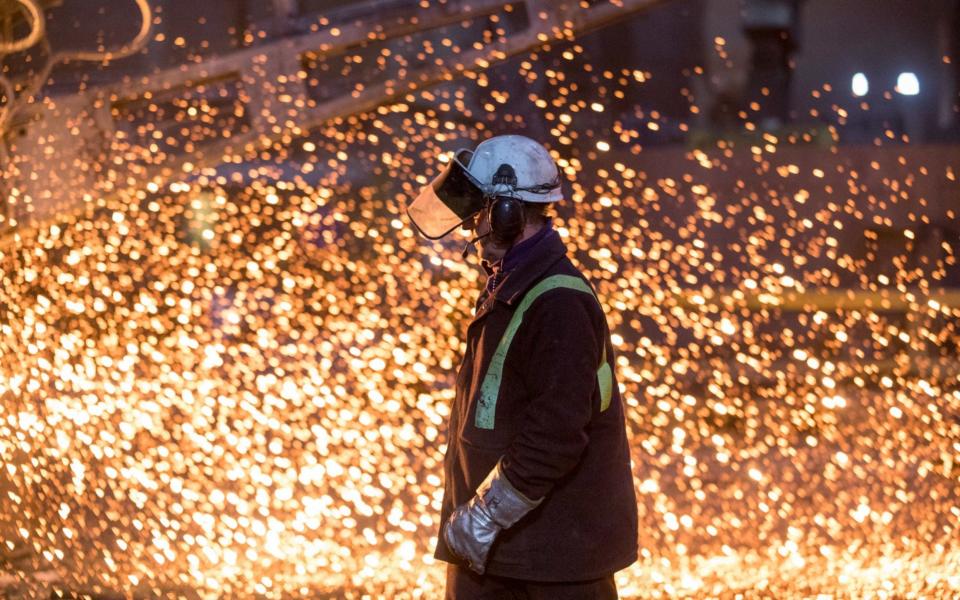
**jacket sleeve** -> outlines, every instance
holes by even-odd
[[[595,299],[581,292],[570,290],[555,290],[534,303],[525,317],[519,333],[525,341],[514,348],[524,354],[517,359],[521,368],[520,376],[530,395],[530,400],[521,417],[520,431],[508,447],[501,464],[504,475],[522,493],[533,500],[546,496],[555,483],[575,467],[588,443],[587,429],[593,413],[593,400],[597,386],[597,371],[605,342],[602,312]]]

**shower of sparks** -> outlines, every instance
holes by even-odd
[[[623,597],[731,597],[737,593],[770,597],[950,597],[960,593],[960,348],[958,295],[937,293],[956,266],[957,239],[943,238],[918,260],[919,233],[933,210],[956,214],[912,193],[954,182],[954,172],[904,159],[908,145],[875,144],[876,162],[861,164],[810,148],[819,136],[835,143],[839,129],[759,134],[743,112],[744,131],[690,150],[682,164],[659,166],[639,142],[647,132],[690,128],[628,103],[632,89],[656,83],[656,72],[595,68],[574,41],[416,92],[369,112],[331,121],[309,135],[289,136],[224,163],[244,161],[243,172],[186,168],[183,179],[90,191],[88,209],[35,231],[9,232],[0,250],[0,583],[28,595],[60,590],[330,597],[434,598],[443,586],[443,565],[432,559],[441,495],[445,428],[466,325],[481,281],[475,258],[460,260],[461,241],[428,243],[417,236],[403,214],[406,199],[437,172],[444,153],[507,130],[540,132],[568,179],[555,224],[598,291],[612,329],[629,430],[640,513],[641,560],[617,576]],[[104,153],[138,165],[218,132],[210,128],[232,110],[202,95],[192,101],[114,107],[113,111],[173,111],[162,119],[188,125],[118,137]],[[403,56],[387,51],[379,59],[404,65]],[[517,77],[532,90],[517,97]],[[346,55],[343,70],[363,60]]]

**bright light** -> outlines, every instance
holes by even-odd
[[[869,90],[869,83],[865,73],[859,72],[852,77],[852,91],[855,96],[861,97],[866,95]]]
[[[904,72],[899,75],[896,88],[897,92],[903,95],[918,95],[920,91],[920,85],[917,76],[911,72]]]

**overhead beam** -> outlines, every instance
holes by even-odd
[[[434,5],[422,11],[378,9],[378,2],[368,2],[367,17],[312,33],[282,39],[153,74],[138,85],[126,82],[102,86],[72,96],[51,98],[24,111],[7,146],[12,159],[3,174],[12,206],[12,227],[0,227],[0,238],[52,224],[68,216],[79,214],[96,198],[151,181],[161,185],[184,178],[196,170],[221,164],[227,156],[239,156],[288,136],[298,136],[334,118],[363,112],[438,83],[454,79],[469,71],[480,71],[509,58],[559,40],[567,40],[655,6],[664,0],[618,0],[584,7],[579,0],[530,0],[514,3],[501,0],[471,0]],[[472,48],[438,65],[421,66],[320,102],[313,101],[300,73],[305,54],[334,55],[375,42],[385,42],[508,11],[525,11],[527,26],[479,49]],[[190,151],[171,152],[158,164],[134,164],[116,150],[117,133],[124,130],[113,109],[134,100],[159,96],[209,81],[221,81],[234,78],[243,89],[243,113],[249,116],[249,129],[232,136],[194,142]],[[95,164],[104,167],[93,174],[85,167]]]

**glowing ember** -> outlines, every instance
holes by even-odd
[[[935,213],[956,214],[913,193],[914,188],[953,181],[945,162],[915,163],[907,146],[873,148],[873,165],[808,144],[822,131],[758,134],[749,127],[735,137],[668,154],[642,151],[639,140],[650,132],[687,126],[631,104],[632,92],[657,80],[653,73],[591,65],[576,42],[566,42],[328,124],[309,134],[285,135],[223,158],[241,169],[184,168],[181,176],[91,190],[87,213],[62,215],[55,224],[8,234],[0,249],[0,507],[0,582],[28,595],[54,589],[127,592],[195,590],[203,596],[297,594],[342,597],[439,597],[444,567],[431,559],[439,512],[445,427],[464,331],[481,280],[474,260],[460,261],[458,244],[424,243],[401,214],[405,199],[437,172],[443,151],[474,145],[490,132],[542,124],[568,182],[555,223],[607,307],[628,414],[641,516],[641,561],[617,576],[623,598],[757,594],[777,598],[845,595],[950,597],[960,592],[960,369],[960,294],[939,289],[956,270],[957,239],[917,237]],[[204,138],[217,117],[235,110],[200,94],[186,101],[114,107],[113,111],[161,111],[184,127],[119,135],[103,153],[115,166],[149,164],[171,148]],[[520,76],[536,90],[519,96],[504,81]],[[572,73],[588,73],[594,85],[580,86]],[[383,61],[404,61],[396,50],[379,53]]]

